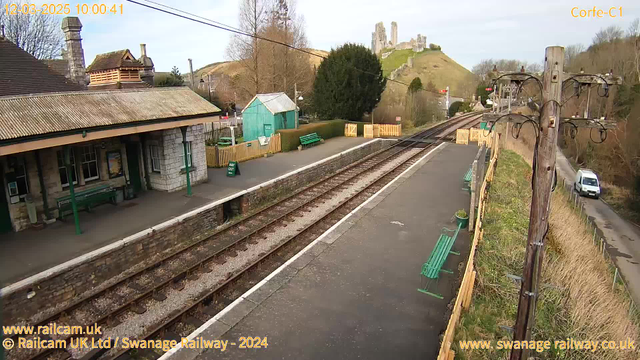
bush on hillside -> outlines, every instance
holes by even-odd
[[[365,112],[371,112],[378,103],[386,85],[386,79],[383,75],[382,66],[378,58],[368,49],[362,45],[346,44],[335,50],[332,50],[328,57],[320,63],[314,85],[313,107],[320,116],[326,118],[339,118],[351,120],[361,120]]]
[[[429,45],[429,49],[432,50],[441,50],[441,46],[431,43]]]

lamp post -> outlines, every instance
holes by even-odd
[[[295,128],[297,129],[299,126],[299,121],[298,108],[297,103],[299,99],[301,101],[305,99],[300,95],[301,93],[297,91],[297,83],[294,83],[294,93],[295,113]]]
[[[208,99],[210,103],[211,101],[211,94],[210,83],[207,83],[208,95]],[[201,78],[200,81],[200,83],[204,86],[205,81]]]

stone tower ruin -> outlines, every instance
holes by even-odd
[[[398,43],[398,37],[397,30],[398,32],[397,24],[395,21],[391,23],[391,47],[395,47]]]
[[[372,34],[372,40],[371,49],[374,54],[380,54],[382,50],[386,47],[388,43],[387,39],[386,30],[384,26],[383,22],[378,22],[375,27],[375,31]]]

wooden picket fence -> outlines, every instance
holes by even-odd
[[[456,144],[462,144],[467,145],[469,142],[469,129],[457,129],[456,132]]]
[[[399,124],[395,125],[391,124],[364,124],[364,138],[375,138],[387,136],[394,136],[399,137],[402,133],[401,125]]]
[[[344,136],[347,137],[357,137],[357,124],[347,123],[345,123],[345,132]]]
[[[211,146],[206,146],[207,167],[224,167],[228,165],[230,161],[235,161],[240,162],[255,158],[261,157],[267,154],[271,154],[281,152],[281,134],[275,134],[271,136],[268,145],[261,146],[258,140],[255,140],[238,144],[234,146],[223,147]]]
[[[482,240],[483,234],[482,222],[487,198],[487,186],[492,181],[497,161],[498,153],[498,143],[495,132],[492,132],[487,143],[496,145],[491,147],[491,159],[479,193],[479,199],[473,238],[470,253],[466,265],[465,271],[449,322],[442,341],[437,360],[453,360],[455,356],[455,352],[451,349],[455,333],[455,329],[459,320],[462,310],[467,310],[471,302],[476,275],[476,271],[474,268],[474,260],[478,243]]]

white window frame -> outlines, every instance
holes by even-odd
[[[161,173],[161,164],[162,158],[161,153],[162,155],[161,147],[157,145],[150,145],[149,148],[150,157],[151,161],[151,170],[154,172]]]
[[[193,168],[192,157],[192,152],[191,143],[189,140],[187,143],[186,141],[187,147],[187,153],[189,157],[188,160],[189,168]],[[181,169],[185,169],[185,162],[184,147],[184,143],[180,143],[181,153],[180,158],[181,156]]]
[[[75,163],[75,155],[73,149],[71,149],[70,152],[70,164],[72,167],[73,171],[73,175],[75,175],[76,180],[72,182],[74,183],[72,184],[77,185],[78,181],[78,177],[76,168]],[[58,169],[64,169],[64,170],[66,174],[66,168],[64,164],[64,152],[63,150],[59,150],[56,152],[58,164]],[[60,180],[62,188],[68,187],[70,183],[62,183],[62,179],[60,177]],[[62,166],[60,166],[60,161],[62,162]],[[68,177],[68,173],[67,176]]]
[[[28,178],[28,174],[25,160],[23,157],[19,157],[16,165],[16,169],[21,168],[23,172],[23,175],[16,175],[15,178],[17,194],[16,196],[19,196],[20,200],[24,201],[25,197],[30,193]],[[17,184],[21,181],[23,181],[25,186],[26,192],[20,194],[20,186]]]
[[[82,146],[81,151],[81,168],[83,172],[84,177],[84,167],[86,163],[90,170],[89,164],[95,163],[96,175],[94,176],[84,178],[85,182],[100,179],[100,171],[98,161],[98,156],[97,149],[92,145],[85,145],[87,146]],[[90,161],[85,159],[88,154]],[[93,155],[93,158],[90,157]]]

